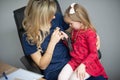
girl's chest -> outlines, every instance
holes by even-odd
[[[84,32],[80,33],[79,31],[79,33],[75,32],[74,33],[71,38],[71,40],[73,48],[78,48],[76,49],[83,48],[88,48],[88,44],[87,40],[86,35]]]

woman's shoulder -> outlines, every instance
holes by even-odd
[[[62,23],[63,17],[61,13],[57,12],[55,15],[55,19],[52,20],[53,22],[59,25]]]
[[[58,17],[62,17],[63,16],[60,12],[56,12],[55,16]]]

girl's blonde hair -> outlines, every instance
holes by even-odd
[[[96,31],[90,20],[89,16],[86,10],[83,6],[82,6],[78,4],[74,3],[70,5],[66,10],[64,16],[64,20],[69,23],[70,20],[83,23],[84,27],[85,30],[89,28],[91,28],[95,31]],[[71,9],[72,9],[72,10],[71,11]]]
[[[23,26],[26,32],[27,38],[26,38],[28,42],[32,45],[37,45],[38,50],[40,47],[41,49],[41,45],[45,38],[49,33],[49,32],[51,25],[51,21],[55,14],[56,10],[56,2],[53,0],[29,0],[28,5],[27,5],[24,13],[25,15],[25,17],[22,24],[23,24]]]

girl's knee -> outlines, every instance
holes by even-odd
[[[67,76],[61,73],[58,75],[58,80],[67,80],[66,77]]]
[[[59,74],[58,76],[58,80],[62,80],[61,77],[63,75]]]

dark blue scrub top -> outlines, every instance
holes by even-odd
[[[47,68],[47,69],[43,71],[44,75],[47,80],[57,80],[58,75],[61,70],[68,61],[70,60],[69,51],[68,47],[64,44],[62,40],[60,40],[56,45],[54,50],[53,55],[51,62]],[[56,27],[61,27],[59,28],[63,31],[68,28],[68,25],[63,21],[63,17],[60,13],[56,13],[55,17],[56,16],[55,20],[54,18],[51,23],[52,23],[52,26],[50,30],[50,33],[45,39],[41,46],[43,51],[43,55],[44,53],[45,52],[51,37],[51,35]],[[26,40],[26,35],[23,35],[23,39],[22,39],[24,51],[25,51],[25,55],[30,55],[35,52],[37,51],[36,45],[30,45]]]

